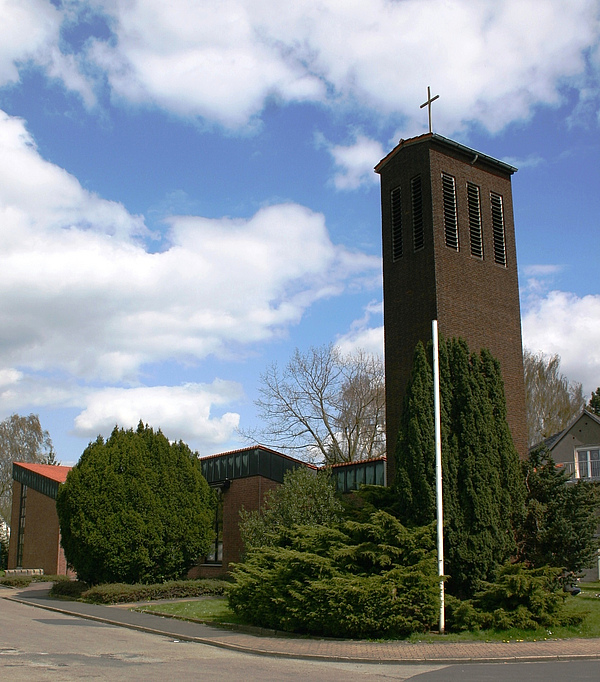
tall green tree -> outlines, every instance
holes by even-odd
[[[519,559],[537,568],[547,565],[565,568],[576,573],[589,566],[597,552],[599,542],[596,533],[599,521],[598,513],[600,509],[600,489],[596,483],[584,481],[570,482],[569,475],[565,470],[556,466],[547,448],[540,448],[530,454],[529,459],[522,464],[527,493],[525,518],[519,533]]]
[[[38,415],[32,414],[25,416],[14,414],[0,422],[0,519],[10,525],[12,498],[12,462],[42,463],[55,463],[55,456],[51,439],[48,431],[43,429],[40,423]]]
[[[588,409],[596,415],[600,416],[600,386],[595,390],[597,391],[592,391],[590,399],[588,406]]]
[[[440,344],[440,375],[446,571],[449,575],[448,589],[458,595],[469,595],[478,580],[493,578],[494,572],[516,549],[513,527],[523,512],[524,492],[518,458],[507,423],[504,390],[498,362],[486,351],[471,354],[464,340],[442,340]],[[416,348],[413,370],[406,394],[396,455],[397,465],[397,485],[403,523],[414,525],[430,523],[435,517],[435,460],[433,415],[432,353],[420,344]]]
[[[165,436],[140,422],[136,431],[115,428],[107,441],[100,437],[88,446],[59,489],[57,506],[63,546],[66,558],[81,580],[94,584],[106,582],[155,582],[183,577],[200,557],[208,553],[213,537],[214,497],[202,475],[197,457],[183,442],[170,443]]]

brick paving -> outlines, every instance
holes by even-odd
[[[0,596],[44,609],[162,635],[175,639],[192,641],[247,653],[271,656],[308,659],[362,662],[403,663],[435,662],[444,663],[600,659],[600,639],[550,639],[534,642],[446,642],[441,635],[437,642],[408,643],[401,641],[387,641],[383,642],[308,638],[262,634],[216,628],[201,624],[130,611],[126,608],[60,601],[47,598],[48,585],[34,584],[22,591],[2,590]]]

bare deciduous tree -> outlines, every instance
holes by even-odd
[[[0,422],[0,516],[6,523],[10,524],[12,493],[12,462],[27,462],[56,464],[55,456],[52,443],[48,431],[42,429],[38,415],[31,414],[27,417],[14,414]]]
[[[560,356],[556,354],[549,357],[542,353],[534,353],[525,348],[524,355],[524,367],[527,411],[528,439],[529,446],[534,445],[564,429],[568,424],[586,405],[581,383],[571,382],[560,371]]]
[[[261,377],[260,396],[256,403],[259,413],[266,425],[257,433],[272,445],[301,455],[310,460],[322,457],[328,464],[368,459],[385,454],[385,397],[383,364],[381,358],[362,351],[343,356],[333,344],[320,347],[314,347],[303,353],[297,349],[283,371],[274,363]],[[255,432],[251,439],[257,440]]]

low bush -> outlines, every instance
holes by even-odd
[[[207,579],[205,580],[189,580],[173,581],[157,584],[110,584],[94,586],[82,592],[81,599],[95,603],[103,604],[126,603],[164,599],[171,599],[213,595],[223,595],[229,583],[223,580]]]
[[[406,530],[395,518],[384,512],[375,512],[368,522],[346,521],[337,528],[321,526],[299,526],[281,533],[275,546],[251,549],[244,562],[235,566],[233,572],[234,582],[228,593],[229,603],[233,611],[254,625],[314,635],[357,638],[406,635],[431,629],[436,622],[438,611],[438,584],[433,527]]]
[[[9,587],[21,588],[29,586],[33,580],[33,576],[17,575],[12,576],[6,576],[0,579],[0,584]]]
[[[58,597],[74,599],[78,599],[81,597],[82,593],[89,589],[89,585],[82,581],[63,580],[54,583],[49,593],[50,597]]]
[[[68,576],[62,575],[46,575],[42,574],[40,575],[11,575],[0,578],[0,584],[11,587],[21,588],[29,586],[33,582],[62,582],[70,580]]]
[[[507,564],[500,569],[497,580],[493,583],[482,582],[473,599],[461,601],[450,596],[447,599],[447,621],[448,629],[457,631],[483,629],[506,630],[511,628],[528,629],[564,625],[575,625],[582,621],[583,616],[568,615],[564,608],[566,595],[562,590],[562,569],[547,567],[537,569],[529,568],[522,564]]]

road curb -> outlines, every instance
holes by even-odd
[[[314,654],[303,652],[272,650],[258,646],[259,639],[257,636],[257,645],[251,647],[236,643],[223,641],[217,638],[202,637],[173,632],[166,628],[153,628],[148,626],[116,620],[107,617],[73,611],[65,608],[30,600],[17,596],[3,596],[4,599],[52,612],[106,624],[170,638],[180,641],[188,641],[242,653],[275,658],[369,664],[396,665],[412,664],[417,665],[431,664],[448,665],[479,663],[497,664],[502,663],[528,663],[558,661],[600,660],[600,653],[580,654],[555,654],[491,656],[489,655],[461,657],[451,656],[445,657],[437,656],[381,658],[356,655],[336,655]]]

